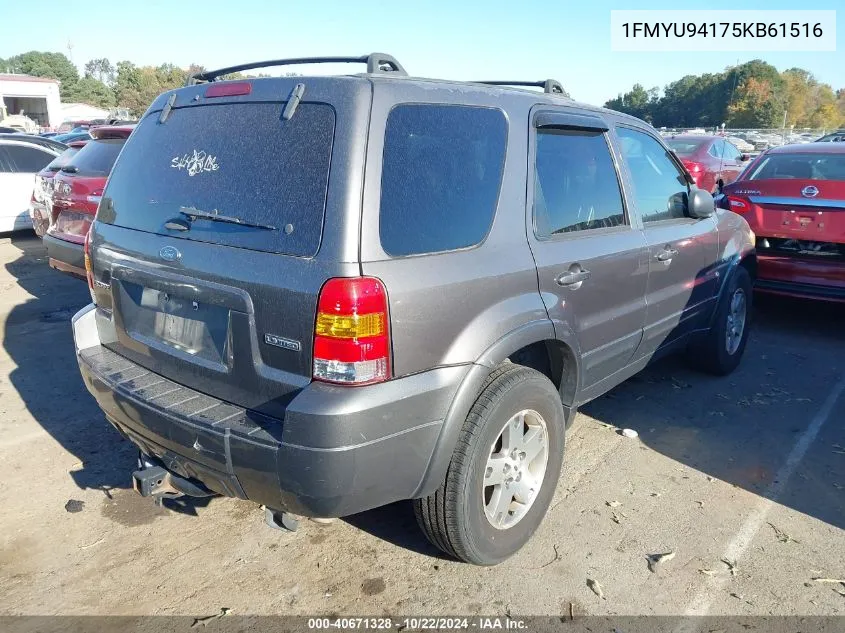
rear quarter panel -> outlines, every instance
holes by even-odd
[[[465,86],[416,83],[396,88],[375,82],[363,202],[361,237],[362,273],[380,278],[385,284],[389,299],[394,375],[401,376],[440,366],[475,362],[503,336],[528,323],[534,323],[552,339],[554,331],[539,293],[535,264],[528,245],[525,226],[528,116],[531,105],[530,95],[522,95],[491,100],[491,91]],[[382,160],[386,119],[392,107],[400,103],[438,103],[502,107],[508,127],[504,173],[494,221],[487,238],[477,247],[443,253],[391,258],[382,249],[379,236],[379,213]]]

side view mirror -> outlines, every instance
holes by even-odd
[[[743,162],[747,161],[750,159],[750,155],[746,153],[742,153],[740,156],[740,161]]]
[[[715,211],[715,204],[713,196],[708,192],[704,190],[696,188],[692,188],[689,193],[688,200],[688,213],[691,218],[700,219],[708,218],[714,215]]]

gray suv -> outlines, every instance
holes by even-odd
[[[291,517],[337,517],[412,498],[419,524],[432,543],[452,556],[479,565],[497,564],[526,544],[547,511],[560,475],[567,427],[578,408],[636,373],[658,356],[681,350],[706,371],[725,375],[738,365],[747,340],[755,269],[754,236],[741,216],[715,209],[711,194],[695,189],[688,174],[650,126],[630,116],[573,102],[556,81],[537,82],[542,91],[497,84],[409,78],[393,57],[376,54],[367,57],[278,60],[206,72],[154,101],[127,142],[108,181],[85,251],[93,303],[74,316],[73,326],[81,375],[111,424],[141,449],[134,487],[152,497],[217,494],[253,500],[287,526]],[[226,74],[264,66],[323,61],[366,62],[367,72],[358,75],[220,80]]]

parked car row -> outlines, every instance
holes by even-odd
[[[85,278],[83,244],[98,207],[108,177],[119,153],[135,126],[125,126],[104,126],[89,129],[91,140],[81,143],[77,141],[72,149],[79,148],[57,171],[50,181],[51,207],[49,225],[43,238],[47,247],[48,261],[51,267]]]
[[[0,135],[0,231],[12,231],[32,227],[47,246],[49,266],[85,278],[83,243],[96,211],[103,188],[119,151],[133,129],[134,125],[92,126],[68,139],[66,134],[50,137],[18,134]],[[55,140],[64,137],[68,144]]]

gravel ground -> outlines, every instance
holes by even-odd
[[[845,307],[777,299],[759,300],[754,330],[741,368],[729,378],[717,379],[693,373],[677,360],[662,361],[582,410],[569,434],[564,469],[551,510],[533,540],[512,559],[494,568],[477,568],[444,559],[419,535],[408,503],[400,503],[322,526],[306,521],[295,534],[266,528],[260,507],[248,502],[220,498],[159,508],[130,490],[136,451],[109,426],[79,380],[68,318],[89,300],[85,283],[48,269],[41,241],[27,234],[0,238],[0,507],[0,615],[37,614],[210,615],[225,607],[235,614],[379,614],[845,615],[845,585],[813,578],[845,579]],[[650,569],[648,555],[675,553]],[[619,435],[620,427],[638,430],[636,440]],[[600,583],[602,598],[591,590],[587,581]]]

